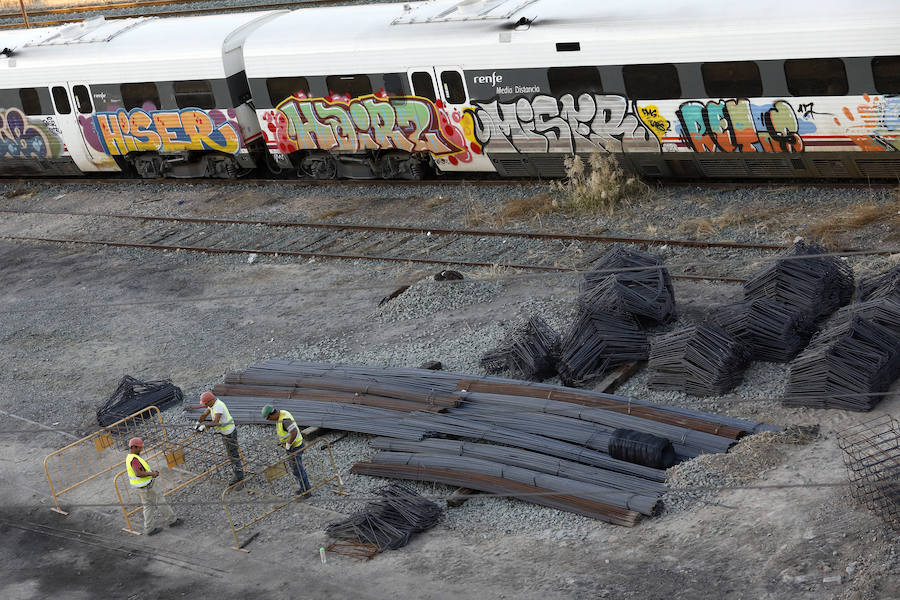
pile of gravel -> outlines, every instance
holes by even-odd
[[[380,306],[375,312],[375,318],[380,322],[387,323],[420,318],[442,312],[449,311],[473,304],[492,301],[501,291],[504,285],[497,281],[467,279],[463,280],[439,281],[425,279],[417,282],[395,298]]]

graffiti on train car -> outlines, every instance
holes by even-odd
[[[832,115],[834,124],[845,129],[849,138],[863,151],[900,151],[900,96],[891,96],[885,97],[864,95],[860,104],[853,104],[849,106],[843,106],[838,114]]]
[[[152,151],[165,153],[189,150],[204,151],[216,151],[231,154],[237,153],[241,148],[241,141],[236,124],[230,121],[235,118],[234,111],[225,112],[217,110],[206,111],[192,108],[177,110],[158,110],[148,111],[138,108],[129,110],[121,108],[111,112],[98,112],[90,119],[82,122],[85,138],[91,146],[110,155],[124,155],[130,152]]]
[[[508,102],[492,101],[488,103],[477,103],[469,110],[474,122],[474,134],[485,152],[584,153],[600,150],[611,152],[659,152],[661,148],[659,139],[633,111],[627,99],[618,95],[582,94],[576,98],[570,93],[557,98],[546,95],[537,95],[530,98],[522,97]]]
[[[747,98],[715,101],[691,101],[683,103],[676,112],[681,128],[681,135],[686,145],[697,152],[803,152],[804,142],[799,133],[800,127],[796,113],[787,101],[779,100],[767,105],[753,105]]]
[[[43,123],[39,121],[29,120],[23,112],[15,107],[0,111],[0,158],[52,158],[58,156],[62,151],[63,145],[57,134],[52,131]]]
[[[279,151],[285,154],[300,150],[334,150],[346,152],[360,152],[368,150],[389,150],[396,149],[408,152],[426,152],[438,156],[458,154],[464,150],[446,136],[439,125],[441,121],[434,104],[427,99],[413,96],[395,96],[368,95],[350,99],[289,97],[263,116],[269,138],[274,139]]]

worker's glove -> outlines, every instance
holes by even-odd
[[[285,450],[289,452],[291,449],[291,442],[286,442],[284,445]]]
[[[196,423],[194,427],[195,431],[200,432],[204,431],[206,427],[206,426],[200,423]]]

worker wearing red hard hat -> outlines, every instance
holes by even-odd
[[[239,449],[237,432],[235,424],[225,403],[219,399],[209,390],[200,395],[200,401],[207,408],[197,421],[195,428],[199,431],[204,431],[208,429],[212,429],[221,434],[226,451],[231,461],[234,476],[228,485],[234,485],[244,479],[243,466]],[[204,423],[207,416],[211,416],[211,423]]]
[[[163,493],[154,487],[154,479],[160,475],[159,471],[151,471],[149,465],[140,455],[144,447],[144,443],[141,437],[134,437],[129,440],[129,453],[126,458],[126,469],[130,484],[138,494],[143,505],[144,533],[151,536],[160,533],[163,529],[157,524],[165,519],[170,527],[178,526],[183,524],[183,520],[177,517],[166,501]]]

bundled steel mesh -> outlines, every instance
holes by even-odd
[[[842,308],[837,312],[829,323],[829,328],[838,326],[848,321],[854,316],[860,316],[892,332],[900,338],[900,295],[896,296],[885,296],[875,297],[865,301],[851,304]]]
[[[900,301],[900,264],[882,273],[862,278],[859,280],[857,288],[857,301],[860,302],[872,299],[887,297],[893,297]]]
[[[325,529],[326,533],[335,538],[352,540],[376,545],[380,551],[399,548],[407,544],[412,534],[426,530],[438,522],[442,514],[442,510],[437,504],[420,496],[412,489],[401,484],[393,483],[381,489],[376,493],[385,499],[369,503],[359,512],[344,520],[331,523]]]
[[[725,306],[712,315],[710,320],[723,329],[734,338],[747,346],[751,352],[751,358],[755,360],[775,362],[788,362],[806,346],[813,332],[813,319],[803,310],[766,298],[757,299]]]
[[[651,323],[665,323],[675,318],[675,300],[670,276],[661,259],[649,254],[627,249],[621,246],[615,246],[596,263],[591,271],[585,274],[580,286],[579,305],[585,310],[593,312],[617,312],[634,315]]]
[[[638,322],[628,314],[624,314],[589,312],[582,310],[563,340],[558,368],[561,380],[564,385],[577,387],[585,385],[601,377],[608,371],[622,364],[648,358],[650,347],[647,334]]]
[[[115,391],[97,411],[98,423],[104,427],[151,406],[156,406],[161,411],[181,402],[183,398],[182,391],[169,380],[151,381],[141,381],[129,376],[124,376]]]
[[[491,373],[509,371],[517,378],[537,381],[541,381],[556,374],[556,365],[560,351],[560,336],[540,316],[534,315],[521,325],[511,330],[498,347],[485,353],[481,359],[481,366]]]
[[[779,259],[755,274],[744,284],[744,300],[768,298],[802,310],[814,318],[830,314],[851,300],[854,287],[853,273],[851,267],[835,256],[820,256],[826,252],[821,246],[813,244],[807,245],[801,240],[780,255]]]
[[[896,530],[900,532],[900,422],[890,416],[884,415],[850,427],[838,433],[838,442],[843,452],[844,462],[848,471],[852,495],[861,503]]]
[[[717,326],[710,325],[693,325],[659,337],[652,345],[648,366],[650,373],[648,384],[651,388],[681,391],[697,396],[720,395],[730,390],[740,382],[750,357],[750,349]]]
[[[857,314],[834,326],[824,330],[814,337],[808,348],[791,363],[784,405],[823,408],[840,408],[859,411],[870,411],[880,399],[881,395],[900,374],[900,338],[891,331]]]

